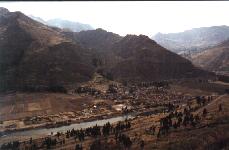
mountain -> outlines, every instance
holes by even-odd
[[[70,38],[81,44],[81,46],[92,49],[95,54],[101,54],[99,55],[94,55],[96,62],[100,62],[96,65],[98,71],[104,75],[116,80],[123,81],[147,81],[186,77],[201,75],[203,72],[197,68],[193,66],[191,62],[172,52],[171,52],[157,44],[157,43],[146,36],[142,35],[138,36],[134,35],[129,35],[122,37],[116,34],[100,29],[84,31],[78,33],[74,33],[64,32]]]
[[[60,28],[65,30],[69,30],[74,32],[78,32],[86,30],[93,30],[94,28],[90,25],[77,22],[75,22],[67,20],[60,19],[56,18],[57,19],[51,19],[46,21],[39,17],[37,17],[32,15],[28,16],[34,20],[49,26]]]
[[[100,29],[77,32],[66,31],[59,28],[47,26],[30,18],[19,12],[10,12],[6,9],[2,8],[0,10],[0,91],[13,90],[36,91],[62,91],[65,89],[72,88],[83,82],[89,81],[95,72],[99,73],[110,79],[121,81],[157,81],[159,80],[200,76],[207,75],[207,73],[193,66],[190,61],[162,47],[146,36],[142,35],[138,36],[134,35],[128,35],[123,37],[111,32]]]
[[[90,49],[94,49],[102,51],[105,51],[110,50],[113,44],[123,38],[117,34],[111,32],[107,32],[107,31],[100,28],[99,28],[95,30],[83,31],[77,33],[69,32],[65,32],[64,34],[70,38],[81,44],[84,47]]]
[[[90,25],[86,24],[83,24],[78,22],[74,22],[66,20],[60,19],[52,19],[45,22],[47,22],[47,26],[48,25],[56,27],[63,29],[69,29],[74,32],[78,32],[86,30],[93,30],[93,29]]]
[[[229,40],[227,40],[212,48],[204,50],[203,52],[197,54],[192,56],[192,59],[193,63],[206,69],[212,71],[221,72],[225,72],[229,73]]]
[[[91,56],[87,49],[82,48],[78,44],[67,38],[61,33],[62,29],[52,28],[33,20],[20,12],[10,12],[4,8],[0,8],[0,90],[13,90],[36,89],[43,90],[58,87],[67,87],[90,79],[94,71],[94,68],[91,63]]]
[[[142,81],[154,81],[167,79],[178,78],[188,77],[192,76],[193,77],[197,75],[197,74],[201,75],[202,72],[193,66],[191,62],[183,58],[176,54],[171,52],[157,44],[157,43],[146,36],[142,35],[137,36],[135,35],[128,35],[118,42],[114,44],[112,48],[115,54],[121,58],[120,61],[109,69],[110,73],[114,76],[112,77],[119,80]]]
[[[165,34],[159,33],[152,37],[157,43],[170,50],[177,53],[183,53],[188,51],[189,52],[194,53],[208,48],[213,47],[228,39],[229,37],[229,27],[227,26],[214,26],[210,27],[206,27],[196,28],[182,32],[178,33],[173,33]]]
[[[37,21],[44,24],[45,25],[47,25],[47,22],[44,20],[42,18],[31,15],[29,15],[29,17],[36,21]]]

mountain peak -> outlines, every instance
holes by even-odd
[[[147,39],[151,39],[147,36],[142,34],[138,35],[132,34],[128,34],[124,37],[129,38],[138,38]]]
[[[13,90],[26,90],[28,87],[32,89],[35,88],[39,88],[46,91],[52,85],[57,84],[62,86],[66,86],[77,83],[89,80],[92,75],[94,67],[91,65],[90,54],[79,45],[62,35],[61,30],[57,30],[42,24],[28,17],[20,12],[10,12],[9,14],[1,16],[0,27],[1,32],[0,37],[0,66],[7,66],[0,70],[0,91],[15,89]]]
[[[107,31],[101,28],[97,28],[96,31],[107,32]]]
[[[145,43],[146,42],[147,43],[151,43],[156,44],[156,42],[148,37],[148,36],[140,34],[141,35],[136,35],[128,34],[122,39],[124,40],[133,42],[134,41],[138,43],[138,42]]]
[[[0,7],[0,15],[4,15],[9,13],[9,10],[3,7]]]

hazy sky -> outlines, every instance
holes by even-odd
[[[5,7],[11,11],[20,11],[28,15],[32,15],[43,18],[44,20],[56,18],[60,18],[83,23],[89,24],[95,28],[100,28],[123,35],[130,34],[143,34],[151,36],[158,32],[166,33],[175,32],[180,32],[189,29],[199,27],[204,27],[216,25],[229,25],[229,2],[225,1],[192,1],[182,2],[176,1],[172,2],[166,1],[146,1],[142,2],[138,1],[121,2],[93,2],[87,1],[89,2],[0,2],[0,7]]]

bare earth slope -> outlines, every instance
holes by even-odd
[[[193,66],[191,62],[174,53],[167,50],[159,45],[154,41],[143,35],[138,36],[134,35],[129,35],[122,37],[116,34],[100,29],[79,32],[79,33],[64,31],[58,28],[50,27],[31,19],[20,12],[10,12],[2,7],[0,10],[0,51],[0,90],[19,90],[40,91],[42,90],[61,91],[65,88],[73,88],[82,82],[90,80],[94,72],[96,71],[108,78],[121,81],[150,81],[179,78],[192,77],[207,75],[206,73]]]
[[[20,12],[9,12],[8,10],[1,8],[0,17],[0,86],[1,90],[18,89],[24,89],[28,87],[39,89],[47,88],[54,85],[63,86],[89,80],[93,72],[93,67],[90,61],[90,55],[82,48],[78,45],[62,35],[59,29],[51,28],[31,19]]]
[[[201,76],[203,72],[193,66],[190,61],[187,60],[174,53],[171,52],[157,44],[156,42],[143,35],[138,36],[134,35],[129,35],[122,37],[118,35],[101,29],[96,29],[98,30],[85,31],[77,33],[64,33],[69,37],[78,42],[83,46],[91,49],[92,53],[94,52],[96,54],[94,58],[97,62],[96,66],[99,72],[108,77],[116,80],[135,81],[147,81],[168,79],[175,78],[195,76],[198,74]]]
[[[212,48],[206,50],[200,53],[193,56],[192,59],[193,63],[204,68],[211,71],[218,71],[229,72],[229,41],[226,41],[221,44]]]
[[[146,81],[159,80],[175,78],[194,76],[196,71],[197,71],[201,77],[201,72],[191,64],[191,62],[183,58],[176,54],[171,52],[157,44],[156,42],[143,35],[138,36],[132,35],[126,35],[123,39],[116,43],[114,45],[112,49],[117,56],[121,57],[121,60],[111,68],[111,72],[115,78],[123,80],[133,80]]]

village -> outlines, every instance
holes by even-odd
[[[113,147],[126,148],[131,147],[134,149],[143,148],[150,141],[169,135],[170,131],[176,130],[182,128],[195,128],[206,124],[206,119],[209,114],[209,110],[203,108],[217,100],[222,100],[221,97],[225,97],[222,102],[216,104],[216,112],[226,110],[223,104],[228,97],[227,95],[221,95],[216,92],[201,92],[205,95],[199,95],[200,92],[193,88],[188,91],[184,92],[185,87],[181,90],[174,89],[174,83],[166,81],[160,82],[143,82],[141,83],[128,85],[115,82],[96,76],[94,80],[88,83],[83,84],[76,89],[71,91],[69,94],[73,96],[86,97],[94,100],[89,103],[82,103],[81,109],[73,111],[60,112],[56,114],[49,114],[27,117],[22,119],[2,121],[1,128],[1,141],[2,149],[6,149],[10,147],[20,147],[20,149],[39,149],[48,148],[58,149],[58,147],[65,147],[62,149],[90,149],[94,144],[95,149],[100,145],[100,149],[115,148]],[[101,126],[94,126],[84,129],[73,129],[62,132],[49,133],[49,135],[42,135],[38,137],[31,137],[27,136],[18,138],[17,136],[8,138],[6,135],[16,131],[24,131],[39,128],[51,129],[78,123],[87,122],[112,118],[119,116],[123,116],[131,114],[132,118],[110,124],[109,122]],[[120,124],[125,124],[126,127],[117,131],[115,128],[119,128]],[[14,142],[8,140],[14,138]]]
[[[170,104],[178,106],[185,106],[188,101],[194,99],[196,96],[185,95],[179,92],[171,91],[168,82],[151,82],[141,83],[137,85],[133,85],[125,86],[123,84],[111,82],[104,79],[97,75],[94,81],[81,86],[71,92],[70,95],[75,96],[85,97],[93,99],[93,101],[89,103],[83,103],[79,110],[71,111],[61,112],[54,114],[47,114],[41,115],[29,116],[19,119],[9,120],[3,121],[0,127],[0,131],[4,132],[8,132],[18,130],[26,130],[34,128],[49,128],[67,125],[74,123],[103,119],[130,113],[140,114],[153,112],[163,112],[167,111]]]
[[[78,149],[76,150],[85,149],[105,149],[120,148],[122,149],[127,148],[131,148],[135,149],[142,148],[142,149],[150,143],[150,141],[160,140],[171,134],[177,130],[182,130],[186,129],[192,130],[202,128],[203,126],[210,125],[214,117],[209,117],[217,113],[226,112],[228,109],[225,104],[229,96],[223,96],[215,98],[211,97],[196,97],[196,99],[191,101],[183,108],[172,105],[168,106],[166,112],[160,112],[152,114],[145,114],[138,117],[113,124],[107,123],[102,126],[95,126],[84,129],[76,130],[74,129],[63,132],[52,133],[48,136],[44,138],[35,139],[31,138],[27,140],[19,142],[15,141],[10,144],[3,144],[2,149],[6,149],[10,147],[20,147],[20,149],[51,149],[58,149],[58,147],[65,149]],[[214,103],[218,98],[220,100],[215,111],[205,109],[210,104]],[[223,100],[220,98],[224,97]]]

